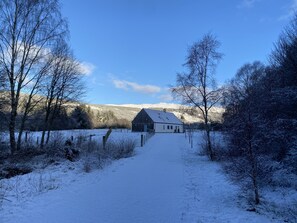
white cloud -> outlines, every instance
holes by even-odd
[[[236,7],[241,8],[251,8],[255,6],[255,3],[259,1],[260,0],[245,0],[241,1],[241,3]]]
[[[119,89],[135,91],[136,92],[146,94],[152,94],[159,93],[161,90],[161,88],[157,86],[151,85],[142,85],[134,82],[130,82],[125,80],[121,80],[113,78],[112,83],[113,81],[114,86]]]
[[[96,66],[91,63],[87,62],[81,62],[79,65],[80,72],[85,75],[88,76],[90,76],[93,72],[95,70]]]
[[[30,45],[30,51],[28,48],[23,42],[19,41],[17,41],[16,46],[15,46],[18,51],[16,61],[14,62],[18,63],[22,63],[23,59],[23,56],[26,55],[28,56],[28,60],[43,62],[47,61],[44,59],[49,57],[48,56],[51,54],[51,50],[48,48],[37,45]],[[11,48],[2,48],[1,51],[1,60],[7,61],[11,61],[12,57]],[[8,63],[10,62],[5,62]]]
[[[287,13],[279,17],[278,20],[283,21],[281,20],[286,20],[293,16],[297,11],[297,0],[292,0],[291,4],[287,7],[286,8]]]

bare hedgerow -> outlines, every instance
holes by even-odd
[[[53,158],[65,158],[65,144],[66,140],[64,136],[58,132],[52,132],[50,139],[48,143],[45,148],[46,154],[47,152],[48,157]]]
[[[9,154],[10,152],[9,143],[8,145],[6,138],[5,140],[5,135],[4,133],[0,131],[0,156]]]
[[[130,157],[134,154],[134,150],[136,146],[136,141],[133,139],[125,138],[114,141],[111,141],[107,143],[106,150],[108,151],[108,155],[113,159],[118,159]]]
[[[87,140],[87,136],[82,134],[80,134],[76,137],[75,141],[75,145],[77,148],[81,148],[83,144],[84,146],[87,141],[86,138]]]
[[[206,134],[203,134],[202,139],[202,140],[198,142],[198,147],[200,148],[198,152],[198,155],[203,156],[209,155],[208,152],[207,145],[207,141]]]
[[[99,152],[99,147],[97,142],[93,141],[89,141],[82,146],[85,147],[81,149],[83,164],[83,170],[87,173],[91,172],[91,171],[94,167],[99,165],[98,159],[97,158],[99,155],[98,150]]]
[[[211,140],[212,144],[213,154],[213,159],[216,160],[222,159],[221,158],[223,152],[224,152],[222,144],[223,142],[220,133],[215,132],[213,131],[210,135]],[[208,145],[207,143],[208,139],[206,133],[203,133],[202,139],[199,143],[198,141],[198,146],[200,149],[198,153],[198,155],[205,156],[205,155],[209,156],[210,155],[209,152],[207,145]]]
[[[32,134],[32,133],[28,131],[29,132],[25,132],[20,140],[21,140],[21,144],[20,145],[19,150],[25,150],[38,149],[39,147],[39,142],[40,138],[38,137],[36,138],[35,134]]]
[[[81,141],[76,145],[81,145],[76,149],[79,149],[81,156],[82,164],[82,168],[84,172],[90,172],[94,169],[100,168],[101,170],[105,164],[110,162],[111,160],[125,158],[132,156],[134,154],[134,150],[136,146],[136,141],[133,139],[118,139],[116,140],[109,140],[107,143],[105,148],[103,148],[102,142],[90,140],[85,141]]]
[[[98,169],[96,168],[102,169],[106,162],[107,162],[108,156],[105,150],[103,150],[103,146],[101,142],[90,140],[89,141],[82,143],[79,149],[81,153],[81,157],[83,164],[83,170],[88,173],[92,171],[92,169]]]

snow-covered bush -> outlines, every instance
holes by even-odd
[[[46,146],[46,152],[49,157],[65,157],[65,151],[64,151],[66,140],[64,136],[58,132],[52,132],[51,135],[50,139]]]
[[[83,163],[83,170],[88,173],[89,171],[90,173],[92,169],[98,168],[102,168],[103,166],[106,155],[104,153],[102,144],[96,141],[89,141],[81,145],[80,152],[81,150],[81,156]]]
[[[212,131],[210,135],[212,146],[213,151],[214,159],[217,160],[221,159],[222,154],[224,151],[224,149],[222,145],[223,143],[222,134],[219,132]],[[207,147],[207,137],[206,133],[202,132],[200,132],[198,133],[203,135],[199,138],[202,140],[197,141],[198,155],[203,156],[207,155],[208,157],[209,155],[209,153]],[[191,137],[193,137],[195,138],[197,134]]]
[[[0,131],[0,155],[8,154],[10,150],[9,145],[4,133]]]
[[[83,164],[83,169],[85,172],[89,172],[93,169],[99,168],[103,168],[104,164],[111,160],[125,158],[132,156],[134,154],[134,150],[136,146],[136,141],[131,138],[123,138],[121,139],[112,139],[107,142],[105,150],[103,147],[102,143],[95,141],[89,141],[81,144],[81,148],[80,149],[81,153],[81,157]]]
[[[107,143],[106,150],[109,156],[113,159],[117,159],[126,158],[131,156],[134,154],[134,150],[136,146],[136,142],[134,139],[128,138],[121,138],[123,139],[113,140]]]
[[[208,156],[209,154],[208,155],[207,144],[207,139],[206,134],[203,134],[201,138],[201,141],[199,141],[197,146],[199,147],[197,148],[201,148],[198,151],[198,155],[203,156]],[[189,137],[191,137],[190,135]],[[190,142],[190,139],[189,140]]]

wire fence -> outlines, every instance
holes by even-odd
[[[49,139],[49,143],[55,143],[55,141],[59,141],[61,143],[71,143],[72,145],[76,145],[80,144],[84,142],[96,142],[99,144],[103,144],[103,137],[107,134],[108,129],[96,129],[92,130],[70,130],[52,131]],[[113,129],[110,138],[111,141],[116,141],[125,138],[134,140],[137,147],[143,147],[149,140],[154,134],[153,132],[132,132],[128,129]],[[22,148],[28,148],[39,147],[41,139],[42,133],[41,131],[36,132],[32,131],[25,131],[22,136]],[[0,138],[0,149],[9,148],[9,135],[6,131],[6,133],[1,133]],[[18,133],[16,133],[16,138],[18,137]]]

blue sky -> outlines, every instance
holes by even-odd
[[[85,78],[87,93],[84,102],[98,104],[154,103],[165,102],[171,102],[168,87],[175,84],[176,73],[182,71],[188,47],[194,42],[200,40],[205,33],[212,32],[222,44],[220,50],[225,56],[218,66],[216,76],[218,83],[222,84],[236,73],[237,69],[245,63],[259,60],[266,63],[269,55],[280,33],[289,22],[293,13],[297,8],[297,0],[168,0],[61,0],[63,16],[68,19],[71,38],[70,43],[76,57],[81,61],[86,74]]]

